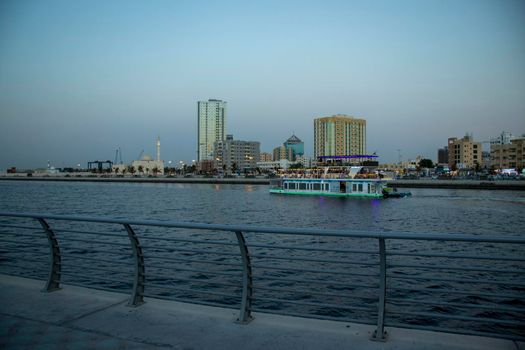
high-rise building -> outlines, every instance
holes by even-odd
[[[222,169],[228,171],[232,171],[236,170],[243,171],[247,169],[255,169],[260,159],[260,143],[256,141],[248,141],[234,140],[232,135],[227,135],[226,140],[222,141],[216,141],[214,147],[214,155],[217,169]]]
[[[213,152],[215,142],[225,140],[226,128],[226,112],[227,102],[220,100],[210,99],[207,101],[198,101],[198,161],[209,160],[213,160]]]
[[[301,141],[297,136],[293,135],[283,143],[284,147],[288,149],[292,149],[293,157],[294,158],[290,160],[296,160],[297,157],[300,157],[304,155],[304,142]]]
[[[469,168],[471,169],[476,167],[476,165],[481,166],[482,162],[482,148],[480,142],[474,142],[472,135],[467,134],[461,139],[454,137],[448,139],[448,163],[451,168],[454,166],[459,169],[465,168]]]
[[[321,156],[335,156],[364,155],[366,152],[366,120],[354,118],[346,115],[336,115],[328,117],[322,117],[314,119],[314,156],[316,159]]]

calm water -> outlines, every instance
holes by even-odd
[[[55,214],[100,216],[139,219],[171,220],[227,224],[244,224],[277,226],[424,232],[519,235],[522,231],[525,214],[525,192],[430,189],[411,189],[413,197],[400,199],[355,199],[269,195],[267,186],[255,185],[150,184],[102,183],[11,182],[0,180],[0,211],[31,212]]]
[[[489,235],[522,236],[525,213],[525,193],[508,191],[412,189],[412,197],[399,199],[360,199],[269,195],[267,186],[249,185],[151,184],[106,183],[26,182],[0,181],[0,211],[111,217],[116,218],[165,220],[208,223],[357,230]],[[519,271],[511,274],[497,273],[431,270],[408,268],[389,268],[387,299],[387,323],[423,326],[455,328],[502,334],[512,333],[524,336],[524,327],[490,322],[475,323],[422,316],[426,313],[489,318],[521,323],[525,316],[524,287],[496,284],[510,281],[524,284],[525,265],[520,262],[498,264],[485,260],[435,258],[426,260],[416,257],[391,255],[388,263],[434,266],[463,266]],[[258,248],[251,247],[254,274],[255,298],[253,305],[257,309],[375,323],[374,313],[377,307],[377,254],[358,254]],[[240,300],[240,264],[235,237],[230,233],[136,227],[145,248],[148,296],[238,307]],[[129,244],[121,227],[86,227],[82,229],[118,233],[111,241],[123,243],[122,249],[97,243],[94,238],[86,241],[86,235],[67,231],[73,229],[62,222],[51,222],[57,232],[63,255],[63,282],[108,289],[129,291],[132,272]],[[3,228],[4,237],[11,241],[0,247],[0,272],[43,278],[47,276],[47,242],[40,229],[36,235],[19,236],[19,231]],[[484,244],[477,246],[464,243],[391,240],[387,242],[387,251],[429,253],[453,253],[480,256],[524,256],[523,247]],[[246,234],[248,244],[280,245],[329,249],[353,249],[377,251],[377,242],[372,240]],[[210,239],[233,243],[229,246],[173,242],[162,239],[178,238],[206,240]],[[483,305],[481,310],[432,304],[437,303]],[[479,297],[468,293],[503,294],[510,297]],[[213,264],[185,263],[179,259],[208,260]],[[466,285],[462,280],[471,278],[489,282]],[[119,265],[97,262],[112,257]],[[441,282],[429,280],[428,277],[450,279]],[[304,279],[318,282],[302,283],[293,279]],[[519,312],[503,310],[510,307],[524,310]],[[368,306],[373,312],[355,311]],[[313,260],[306,262],[293,259],[304,257]],[[334,260],[331,264],[317,260]],[[375,265],[359,265],[359,261]],[[213,252],[232,254],[224,256]],[[455,294],[455,290],[467,293]]]

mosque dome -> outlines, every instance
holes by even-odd
[[[154,159],[148,154],[144,154],[141,159],[143,161],[151,161]]]

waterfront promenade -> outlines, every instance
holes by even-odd
[[[29,177],[20,175],[16,176],[0,175],[0,180],[11,181],[57,181],[80,182],[149,183],[177,183],[200,184],[228,184],[251,185],[269,185],[270,180],[266,178],[227,178],[181,177],[120,177],[110,176],[106,177],[96,176],[56,176],[42,175]],[[514,190],[525,191],[525,180],[500,180],[496,181],[480,180],[424,180],[388,180],[387,182],[389,187],[411,188],[436,188],[469,189],[504,190]]]
[[[127,307],[128,295],[65,285],[61,290],[49,293],[40,292],[45,282],[0,274],[0,296],[2,303],[0,314],[0,348],[5,349],[214,349],[331,349],[451,349],[505,349],[514,350],[525,349],[525,343],[499,339],[387,327],[388,337],[387,342],[377,342],[369,340],[375,326],[256,313],[253,321],[245,325],[236,323],[237,310],[195,305],[148,298],[145,304],[138,307]]]

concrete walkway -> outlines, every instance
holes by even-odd
[[[287,349],[433,349],[507,349],[511,350],[525,349],[525,344],[506,340],[423,331],[388,328],[389,340],[383,343],[368,340],[375,327],[340,322],[324,321],[264,314],[255,314],[255,319],[247,325],[234,323],[238,313],[233,310],[195,305],[149,298],[144,305],[134,308],[126,306],[127,295],[64,285],[62,290],[50,293],[41,292],[44,282],[22,278],[0,275],[0,349],[238,349]]]

